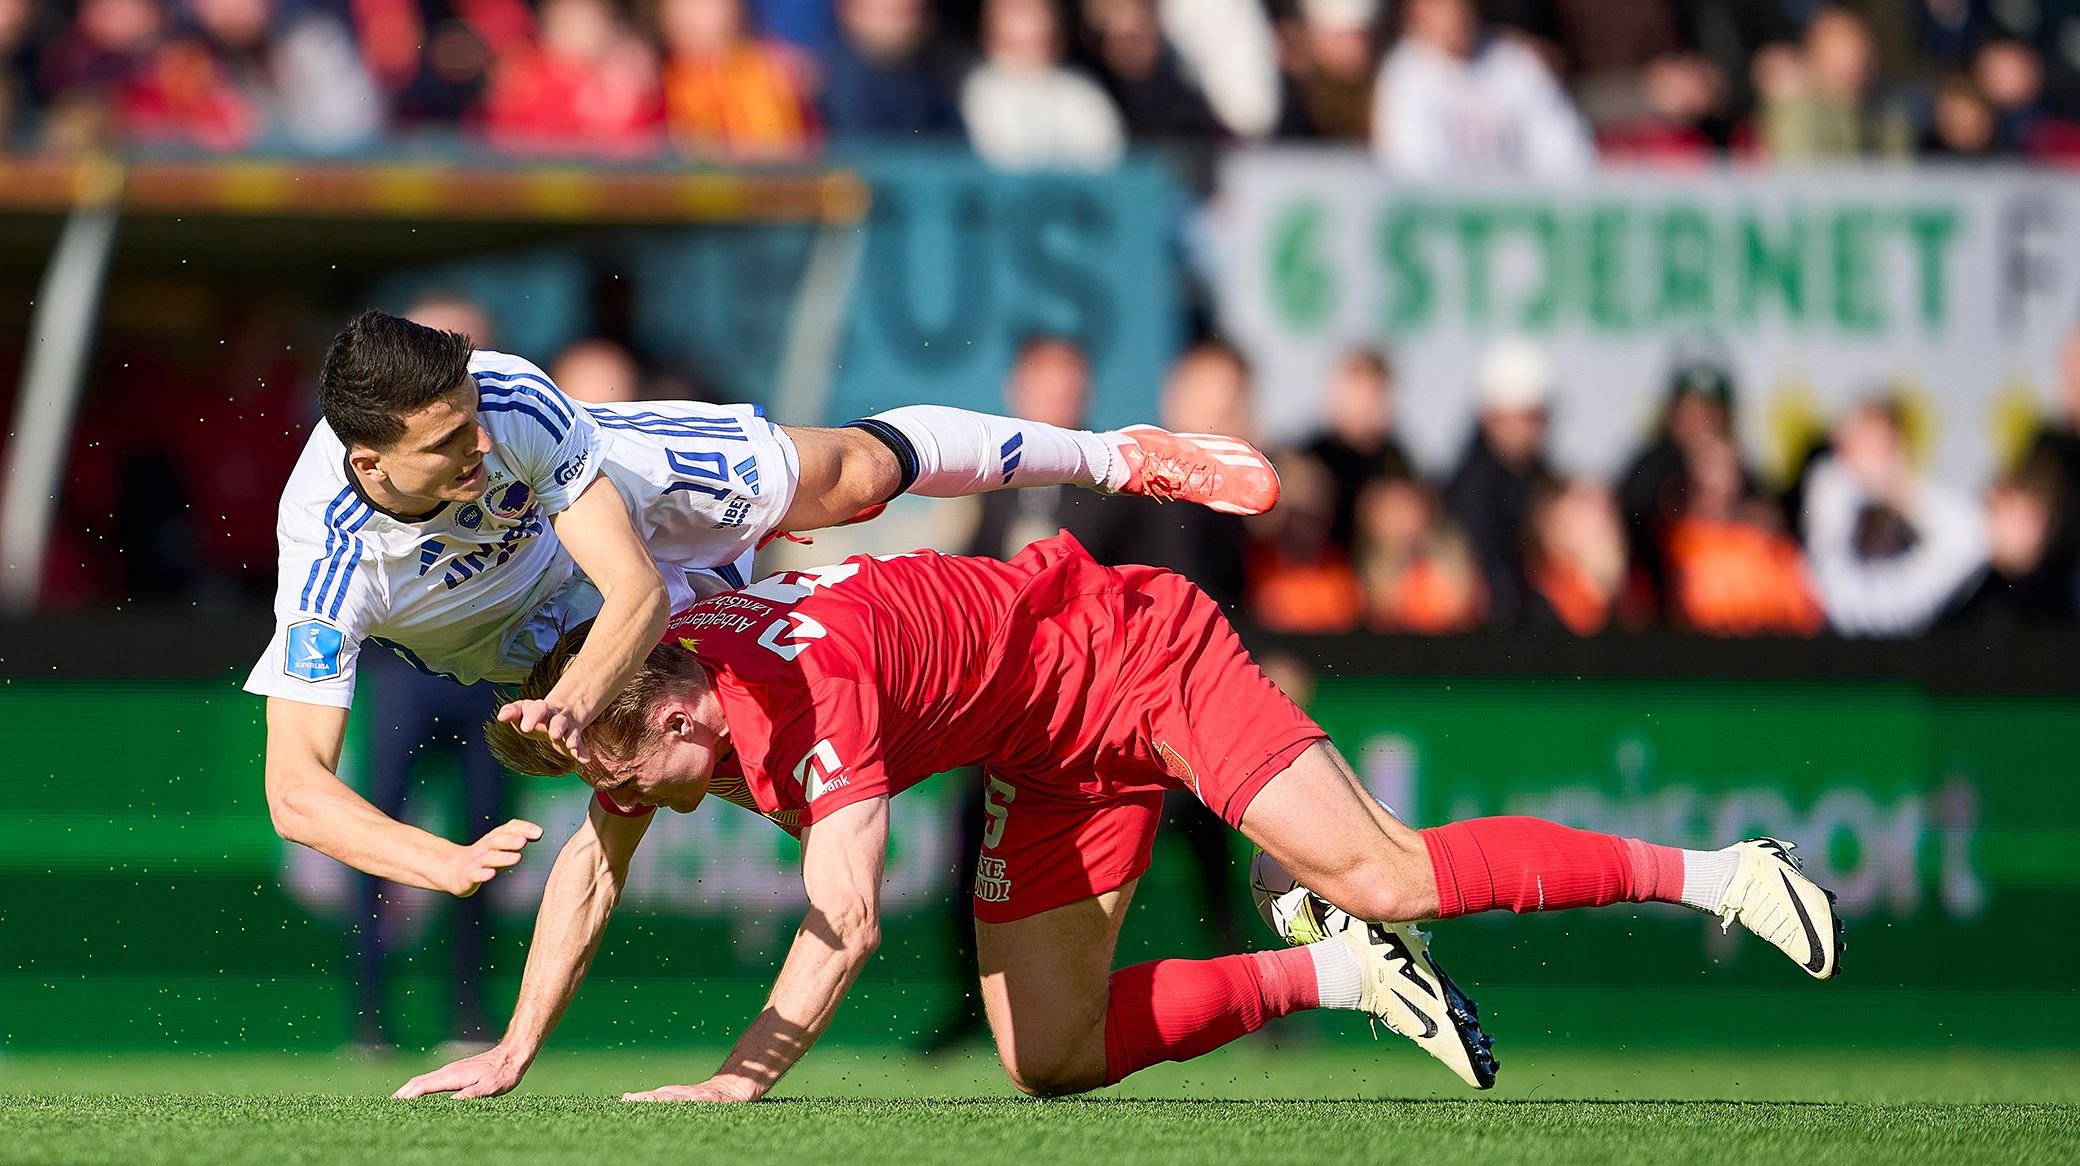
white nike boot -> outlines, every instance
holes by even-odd
[[[1790,853],[1795,845],[1765,837],[1747,840],[1724,849],[1739,856],[1739,862],[1723,902],[1716,908],[1724,929],[1737,922],[1780,949],[1815,978],[1825,980],[1836,976],[1844,946],[1841,921],[1835,909],[1835,895],[1803,875],[1801,861]]]
[[[1478,1090],[1492,1087],[1500,1066],[1491,1051],[1492,1040],[1479,1028],[1477,1006],[1457,988],[1429,952],[1423,937],[1412,925],[1354,922],[1336,935],[1358,955],[1363,969],[1360,1009],[1416,1043]]]

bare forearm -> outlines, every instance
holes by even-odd
[[[610,861],[591,830],[582,830],[562,851],[546,883],[514,1013],[503,1042],[532,1058],[566,1010],[596,954],[608,920],[620,896],[626,869]]]
[[[791,948],[764,1009],[730,1053],[715,1076],[743,1080],[758,1097],[769,1091],[827,1029],[841,1002],[873,954],[876,941],[866,932],[839,933],[837,946],[805,925]]]
[[[604,594],[601,608],[583,648],[545,699],[554,706],[570,710],[587,723],[600,707],[623,689],[662,634],[670,616],[668,600],[660,580],[653,574],[649,581],[625,583]]]
[[[398,883],[434,890],[451,890],[442,880],[460,847],[447,840],[384,815],[332,773],[311,762],[304,766],[270,767],[267,777],[267,795],[274,828],[285,839],[310,847],[357,870]]]

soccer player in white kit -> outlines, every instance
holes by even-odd
[[[752,553],[767,534],[840,524],[904,491],[946,498],[1008,487],[1066,484],[1190,501],[1238,513],[1258,513],[1275,503],[1278,481],[1262,454],[1240,440],[1138,427],[1102,435],[935,406],[902,407],[836,430],[775,426],[755,407],[666,402],[588,406],[570,400],[524,358],[472,349],[468,338],[371,310],[334,338],[320,380],[321,423],[314,428],[280,501],[276,634],[245,685],[267,699],[266,785],[271,816],[279,834],[388,880],[467,896],[518,858],[540,827],[516,819],[462,845],[386,817],[337,778],[359,652],[370,642],[391,649],[422,670],[464,682],[518,683],[570,625],[597,617],[585,649],[546,698],[508,703],[498,716],[558,742],[576,759],[589,759],[580,732],[624,684],[676,613],[698,598],[693,571],[712,570],[726,587],[747,583]]]

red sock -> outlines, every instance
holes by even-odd
[[[1583,831],[1531,817],[1510,816],[1475,819],[1422,830],[1433,868],[1442,920],[1503,907],[1519,913],[1606,905],[1617,902],[1678,901],[1684,884],[1681,850],[1617,836]]]
[[[1313,956],[1305,947],[1255,952],[1199,961],[1168,959],[1134,965],[1112,973],[1105,1027],[1108,1085],[1155,1063],[1193,1059],[1262,1027],[1270,1019],[1320,1005]]]

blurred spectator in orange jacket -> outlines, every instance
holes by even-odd
[[[1440,634],[1463,632],[1477,627],[1485,616],[1486,599],[1480,566],[1467,539],[1443,514],[1433,489],[1417,478],[1404,476],[1376,479],[1363,489],[1357,503],[1355,559],[1368,608],[1367,624],[1377,631]]]
[[[661,0],[657,16],[666,53],[665,90],[669,130],[674,144],[684,154],[744,159],[781,158],[803,154],[817,144],[822,131],[810,97],[809,64],[785,45],[755,37],[747,27],[742,0]]]
[[[1356,627],[1364,611],[1364,595],[1346,552],[1329,537],[1335,502],[1335,481],[1321,464],[1303,455],[1286,454],[1274,460],[1281,482],[1280,502],[1271,512],[1250,521],[1255,538],[1248,551],[1247,604],[1253,621],[1272,631],[1303,633],[1341,632]]]
[[[1721,435],[1689,446],[1683,511],[1665,533],[1665,607],[1670,621],[1680,627],[1720,636],[1815,635],[1825,627],[1825,617],[1806,572],[1801,547],[1782,530],[1781,514],[1773,503],[1752,489],[1734,444]]]
[[[1565,482],[1546,482],[1534,491],[1526,517],[1525,577],[1527,589],[1517,625],[1534,630],[1564,630],[1583,637],[1615,627],[1636,631],[1651,613],[1644,586],[1631,569],[1622,523],[1611,491],[1600,483],[1580,478]]]
[[[483,104],[486,131],[495,146],[516,152],[624,157],[646,156],[659,146],[662,111],[657,62],[653,50],[622,19],[612,0],[546,0],[541,9],[539,38],[515,43],[497,57]]]
[[[1324,430],[1302,446],[1305,453],[1326,467],[1334,482],[1335,510],[1330,536],[1346,550],[1353,546],[1357,499],[1362,490],[1377,480],[1412,476],[1412,464],[1394,432],[1394,370],[1385,354],[1375,349],[1357,349],[1345,354],[1332,372],[1324,405]]]
[[[1689,509],[1690,475],[1694,452],[1708,445],[1735,442],[1734,385],[1729,369],[1716,355],[1680,356],[1672,370],[1657,433],[1617,481],[1634,562],[1643,568],[1658,591],[1667,587],[1668,532]],[[1740,467],[1740,495],[1744,500],[1762,495],[1760,481],[1746,466]]]

